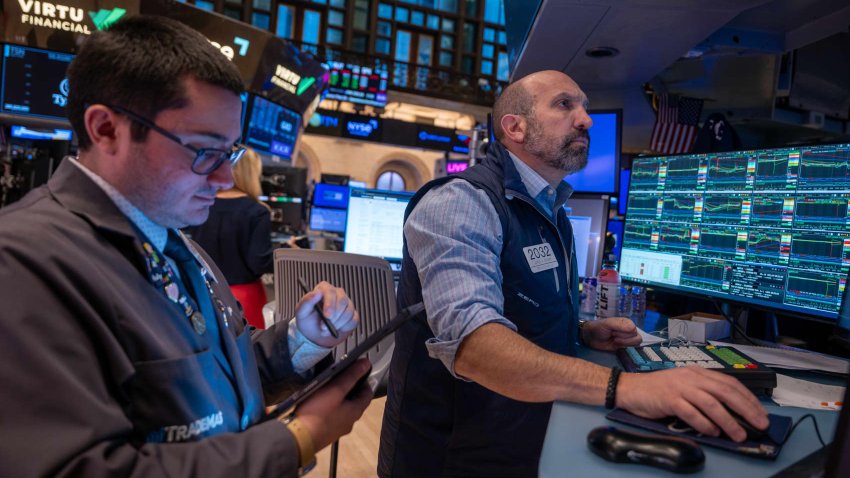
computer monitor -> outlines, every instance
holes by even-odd
[[[595,277],[602,264],[604,240],[608,215],[609,200],[604,197],[574,197],[567,200],[565,207],[572,223],[577,257],[578,272],[580,277]]]
[[[3,45],[3,75],[0,87],[0,107],[4,113],[60,120],[65,121],[68,86],[66,70],[74,55],[18,45]]]
[[[249,100],[248,120],[244,135],[244,144],[251,147],[261,153],[272,154],[287,160],[291,159],[300,130],[301,116],[296,112],[259,96],[252,96]]]
[[[310,207],[310,215],[309,226],[311,230],[316,231],[332,232],[337,233],[344,233],[346,228],[346,221],[347,211],[343,209],[337,209],[315,206]]]
[[[610,246],[610,252],[617,260],[619,263],[623,239],[624,225],[624,221],[617,219],[609,219],[607,222],[606,236],[604,250],[607,254]]]
[[[590,145],[587,166],[582,170],[566,177],[565,180],[579,193],[597,193],[612,194],[617,191],[617,181],[621,144],[621,110],[599,110],[589,112],[593,125],[590,130]]]
[[[396,271],[400,268],[402,257],[404,211],[414,193],[369,189],[351,189],[345,233],[344,252],[381,257],[389,261]]]
[[[631,169],[622,169],[620,172],[620,180],[617,205],[618,207],[618,214],[624,217],[627,211],[628,195]]]
[[[347,209],[349,200],[349,187],[332,184],[317,183],[314,188],[313,197],[313,205],[321,207]]]
[[[850,144],[833,144],[659,157],[640,157],[633,160],[620,270],[623,279],[684,293],[692,293],[761,308],[819,319],[835,320],[850,267]]]

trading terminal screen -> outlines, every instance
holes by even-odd
[[[299,132],[301,116],[296,112],[258,96],[254,96],[251,108],[250,115],[244,141],[246,145],[264,153],[276,155],[287,160],[291,158]]]
[[[405,192],[397,192],[381,190],[351,189],[345,232],[344,252],[381,257],[393,264],[400,265],[402,258],[404,212],[413,194]]]
[[[850,143],[717,153],[635,158],[632,167],[620,268],[622,277],[630,281],[710,296],[776,310],[836,320],[850,264]]]
[[[75,55],[15,45],[3,45],[3,80],[0,89],[0,105],[6,113],[65,120],[68,89],[66,70]]]

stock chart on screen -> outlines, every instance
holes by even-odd
[[[632,165],[620,269],[623,278],[635,282],[744,303],[764,308],[831,319],[836,319],[850,264],[850,144],[833,144],[717,153],[635,158]]]

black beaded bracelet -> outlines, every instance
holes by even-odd
[[[613,367],[608,382],[605,400],[605,405],[604,405],[606,409],[611,409],[615,408],[616,396],[616,391],[619,377],[623,370],[618,367]]]

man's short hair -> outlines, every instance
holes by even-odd
[[[140,15],[121,20],[106,31],[95,31],[83,44],[68,70],[69,89],[67,115],[77,136],[80,150],[85,150],[92,145],[83,121],[86,107],[95,104],[109,104],[123,107],[153,120],[163,110],[185,106],[187,100],[183,86],[183,79],[190,77],[240,94],[243,90],[243,84],[237,68],[200,33],[177,21],[165,17]],[[148,129],[134,122],[131,127],[131,136],[134,141],[144,141]]]
[[[534,112],[534,99],[532,94],[526,89],[524,85],[514,82],[507,86],[496,100],[493,109],[493,121],[494,135],[496,139],[501,141],[505,135],[501,125],[501,121],[504,116],[508,114],[513,114],[522,116],[528,118],[532,117]]]

